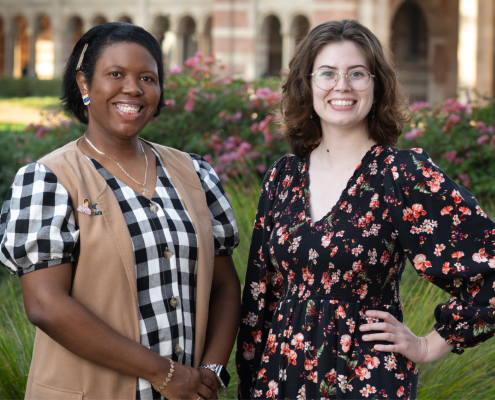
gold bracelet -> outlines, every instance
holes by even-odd
[[[160,387],[158,387],[158,388],[152,385],[154,389],[158,392],[161,392],[169,383],[172,378],[174,371],[174,361],[170,359],[168,359],[170,362],[170,369],[167,377]]]

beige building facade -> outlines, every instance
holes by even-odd
[[[141,26],[152,33],[161,44],[168,67],[181,64],[197,51],[215,54],[220,63],[224,65],[223,74],[241,76],[249,80],[264,76],[277,75],[287,66],[296,44],[313,27],[326,21],[347,18],[356,19],[371,29],[392,52],[398,64],[400,78],[407,92],[413,100],[439,102],[465,88],[475,89],[485,95],[493,96],[495,92],[495,0],[141,0],[137,1],[121,0],[0,0],[0,76],[15,76],[30,75],[48,79],[62,74],[65,63],[74,45],[84,32],[96,25],[109,21],[123,21]]]

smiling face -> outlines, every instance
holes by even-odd
[[[362,91],[358,91],[351,88],[343,75],[356,68],[370,70],[369,64],[363,52],[352,41],[346,41],[327,44],[315,58],[312,73],[325,66],[335,73],[340,75],[335,86],[328,90],[324,90],[315,85],[314,79],[312,78],[313,106],[320,119],[323,132],[334,129],[342,129],[346,130],[367,127],[366,118],[373,104],[374,83],[372,78],[368,87]]]
[[[108,134],[120,137],[131,137],[137,135],[148,123],[155,113],[160,97],[160,92],[157,63],[149,51],[144,47],[136,43],[123,42],[112,45],[104,49],[96,63],[90,89],[87,91],[91,102],[88,108],[89,123],[88,130],[102,134]],[[87,88],[87,83],[82,72],[76,77],[83,94]]]

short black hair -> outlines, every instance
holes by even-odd
[[[63,90],[61,100],[63,108],[74,115],[81,123],[88,124],[88,120],[87,109],[83,102],[76,78],[78,72],[76,68],[85,44],[88,44],[80,69],[84,74],[90,88],[96,63],[105,48],[114,44],[126,42],[139,44],[146,48],[151,54],[157,63],[158,75],[158,79],[161,93],[160,98],[154,117],[159,115],[164,104],[164,96],[163,92],[164,74],[162,51],[160,45],[152,35],[142,28],[128,23],[120,22],[110,22],[92,28],[81,37],[75,46],[70,57],[67,62],[63,77]]]

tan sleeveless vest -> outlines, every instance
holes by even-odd
[[[130,235],[119,205],[112,191],[92,164],[80,150],[75,141],[38,160],[54,173],[69,193],[74,209],[87,198],[99,205],[103,215],[97,216],[73,212],[80,231],[80,250],[71,290],[71,295],[118,332],[136,342],[140,341],[136,279],[133,249]],[[26,399],[74,400],[79,399],[135,399],[137,378],[121,374],[78,357],[57,343],[37,328],[32,361],[26,391]],[[194,366],[198,367],[204,350],[214,258],[214,238],[204,191],[188,155],[177,150],[154,144],[150,144],[159,154],[193,221],[198,237],[199,251],[197,273]]]

